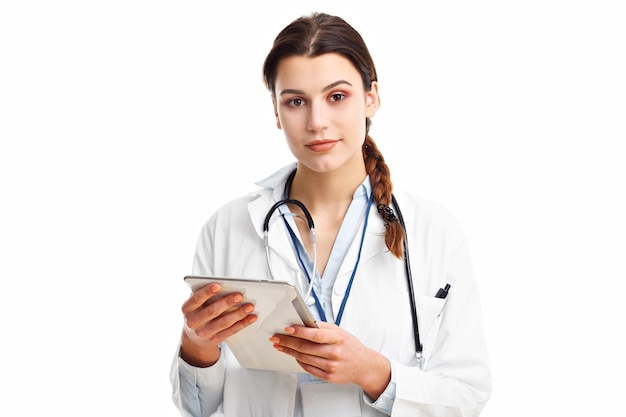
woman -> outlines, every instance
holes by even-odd
[[[270,278],[263,245],[263,220],[271,205],[286,197],[301,201],[313,216],[317,241],[317,273],[312,291],[317,301],[309,306],[319,322],[319,329],[291,326],[268,340],[279,351],[296,359],[305,372],[292,373],[243,369],[223,341],[255,321],[254,308],[248,303],[231,312],[225,311],[242,300],[238,294],[219,298],[220,285],[209,285],[191,295],[182,308],[185,321],[178,354],[173,363],[171,375],[174,402],[184,416],[387,416],[477,416],[491,393],[490,373],[483,335],[478,294],[463,233],[453,218],[437,205],[401,191],[393,193],[389,169],[367,130],[379,106],[378,83],[374,63],[359,33],[339,17],[316,13],[295,20],[279,33],[263,67],[264,80],[271,93],[277,127],[282,130],[296,162],[258,183],[260,189],[225,205],[212,216],[201,231],[193,266],[193,275]],[[302,287],[307,283],[299,282],[314,263],[312,244],[306,224],[291,216],[275,216],[269,232],[274,275]],[[420,340],[415,337],[411,301],[415,299]],[[409,259],[412,273],[409,286],[404,251],[410,241]],[[286,203],[279,210],[302,214],[301,207]],[[449,296],[434,296],[449,283]],[[302,254],[305,265],[301,265],[294,254]],[[291,225],[293,236],[284,231]]]

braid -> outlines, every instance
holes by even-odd
[[[389,169],[375,143],[372,138],[367,134],[363,146],[363,153],[366,171],[370,177],[372,186],[373,197],[378,207],[379,212],[385,221],[386,230],[385,235],[385,242],[389,250],[398,258],[402,258],[403,254],[403,240],[405,231],[390,207],[392,203],[392,184]]]

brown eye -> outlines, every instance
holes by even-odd
[[[303,105],[304,103],[304,101],[300,98],[293,98],[288,101],[288,105],[292,106],[293,107],[299,107]]]
[[[330,101],[333,102],[337,102],[341,101],[346,98],[345,94],[341,93],[335,93],[330,96]]]

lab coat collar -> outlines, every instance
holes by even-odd
[[[274,195],[277,202],[284,197],[284,186],[289,176],[293,171],[297,169],[297,162],[294,162],[283,167],[266,178],[255,183],[257,185],[264,188],[268,188],[274,190]]]
[[[294,162],[283,167],[266,178],[255,183],[262,188],[251,196],[249,207],[250,216],[259,236],[263,239],[263,223],[268,210],[277,201],[285,197],[284,192],[285,184],[289,176],[297,167],[297,163]],[[361,254],[361,265],[376,255],[387,250],[384,240],[385,227],[382,219],[378,213],[374,204],[369,213],[369,222]],[[293,250],[289,239],[284,227],[277,227],[276,223],[277,217],[270,221],[269,232],[269,245],[291,264],[295,264]],[[338,272],[340,276],[352,271],[361,240],[359,234],[352,244]]]
[[[268,212],[274,203],[284,198],[284,190],[286,181],[289,176],[297,167],[297,163],[292,163],[282,168],[266,178],[256,183],[256,184],[262,188],[249,195],[249,199],[248,208],[252,223],[260,238],[264,239],[263,223]],[[281,218],[274,215],[269,224],[268,233],[268,239],[271,249],[289,265],[294,269],[298,268],[292,248],[290,239],[285,229],[281,224],[276,222]]]
[[[284,198],[284,191],[286,182],[289,176],[297,167],[297,163],[294,162],[283,167],[266,178],[255,183],[262,188],[251,194],[250,197],[249,209],[252,220],[259,236],[263,237],[263,222],[268,211],[274,203]],[[270,223],[270,232],[272,232],[272,228]]]

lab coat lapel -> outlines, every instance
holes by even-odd
[[[361,256],[358,268],[362,268],[370,259],[387,250],[384,240],[385,227],[383,222],[375,209],[370,210],[367,230],[361,251]],[[361,242],[362,230],[363,225],[361,225],[343,261],[338,274],[337,280],[349,280],[351,274],[353,270],[358,257]],[[359,272],[357,269],[357,277]]]
[[[298,270],[290,238],[280,216],[277,215],[278,209],[270,219],[268,231],[268,240],[270,248],[270,254],[272,261],[272,267],[277,279],[287,279],[292,275],[291,271],[288,275],[282,275],[287,272],[281,269],[281,265],[287,265],[289,271]],[[266,189],[251,195],[248,207],[251,220],[260,238],[264,239],[263,225],[266,215],[275,202],[274,198],[271,191]]]

